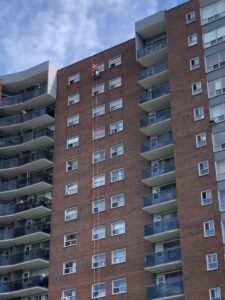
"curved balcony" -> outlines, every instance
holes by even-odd
[[[44,276],[33,276],[35,277],[30,277],[13,281],[5,282],[1,282],[0,285],[0,300],[4,300],[11,299],[20,298],[33,295],[42,293],[47,291],[48,289],[48,277]]]
[[[143,87],[146,89],[148,89],[153,86],[161,84],[166,81],[168,81],[168,62],[166,61],[162,61],[160,62],[155,64],[145,69],[140,72],[139,79],[138,83]]]
[[[147,255],[145,255],[145,270],[155,273],[160,273],[173,271],[179,269],[181,266],[181,251],[180,246],[176,248],[171,249],[161,252],[154,253]]]
[[[1,204],[0,202],[0,223],[3,224],[9,224],[15,221],[15,219],[30,219],[48,214],[51,212],[51,204],[52,200],[44,197],[34,197],[28,200],[20,200],[20,201],[16,203],[10,202],[12,203],[7,203]]]
[[[153,285],[147,288],[148,300],[156,300],[154,299],[163,300],[183,300],[184,298],[184,292],[183,281],[177,281],[177,282],[165,284],[155,285]]]
[[[8,116],[0,118],[0,132],[13,135],[17,134],[20,132],[24,131],[31,130],[38,127],[44,126],[50,123],[54,122],[55,118],[54,117],[54,108],[52,105],[48,105],[50,106],[35,109],[31,111],[25,112],[27,111],[23,111],[21,115],[16,115]]]
[[[38,129],[33,131],[27,132],[21,135],[8,137],[0,137],[0,155],[7,156],[11,156],[16,155],[21,152],[29,151],[48,146],[54,142],[54,130],[52,130],[48,128],[40,128]]]
[[[165,211],[169,211],[175,209],[177,205],[177,201],[176,197],[177,197],[175,188],[173,188],[157,193],[155,193],[149,196],[145,197],[144,197],[143,209],[147,212],[151,214],[155,214],[160,213]]]
[[[151,187],[158,186],[166,184],[175,180],[175,167],[173,159],[168,161],[161,161],[159,165],[157,167],[153,166],[147,168],[142,171],[142,182],[146,184]]]
[[[154,87],[149,91],[147,91],[141,94],[139,98],[139,106],[147,112],[154,111],[160,109],[160,108],[168,106],[170,102],[170,88],[169,83],[167,83]]]
[[[141,145],[141,156],[150,161],[151,160],[155,160],[162,157],[170,156],[173,152],[173,143],[172,132],[169,132],[155,137],[155,138],[145,142],[145,143]]]
[[[47,249],[43,249],[39,248],[41,249],[36,249],[25,252],[21,252],[10,255],[4,256],[0,256],[0,274],[6,274],[10,272],[14,272],[22,269],[23,270],[39,268],[44,268],[48,266],[49,262],[49,250]]]
[[[0,235],[1,247],[4,248],[8,248],[12,246],[21,244],[30,243],[42,240],[50,237],[50,224],[48,223],[38,223],[36,224],[30,224],[23,226],[13,228],[9,229],[7,228],[3,230],[0,230]]]
[[[33,174],[30,175],[25,178],[21,179],[14,179],[10,180],[0,181],[0,194],[1,200],[5,201],[6,200],[10,200],[27,195],[31,195],[36,193],[40,193],[51,188],[52,188],[52,175],[50,174],[46,171],[41,171],[41,172]]]
[[[52,149],[48,148],[49,149],[41,149],[36,151],[29,154],[24,154],[18,157],[16,157],[5,159],[0,159],[0,176],[7,178],[13,177],[13,176],[27,172],[33,172],[38,171],[41,169],[46,169],[52,166],[53,162],[53,153]]]
[[[175,239],[179,237],[179,224],[178,219],[174,217],[168,220],[156,222],[154,223],[145,225],[144,230],[144,239],[145,239],[153,243],[163,242],[163,241]]]
[[[154,135],[158,135],[163,132],[170,131],[172,127],[171,120],[171,112],[170,107],[155,112],[150,115],[143,117],[140,120],[140,129],[145,135],[150,136]]]
[[[151,44],[137,51],[137,61],[143,66],[147,66],[151,64],[151,63],[155,61],[159,61],[163,59],[167,56],[167,50],[168,52],[167,45],[167,40],[166,36],[162,37],[162,38],[152,42]]]

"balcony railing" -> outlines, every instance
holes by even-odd
[[[142,117],[140,120],[140,126],[141,128],[155,124],[166,120],[171,118],[171,111],[169,107],[167,108],[162,110],[148,116]]]
[[[137,57],[138,59],[163,49],[167,47],[167,38],[165,37],[161,39],[154,42],[150,45],[147,46],[143,48],[138,50],[137,53]]]
[[[161,252],[154,253],[145,256],[145,267],[153,267],[158,265],[167,264],[181,260],[181,251],[179,247],[177,248],[171,249]]]
[[[139,80],[142,80],[155,75],[165,71],[168,70],[168,63],[167,61],[163,61],[163,62],[158,63],[141,71],[139,76]]]
[[[174,217],[168,220],[162,221],[161,221],[150,224],[145,225],[144,228],[144,236],[147,236],[159,234],[169,231],[175,230],[179,228],[179,224],[178,219],[177,217]]]
[[[43,83],[38,86],[34,87],[33,88],[16,95],[13,95],[3,98],[1,102],[1,106],[4,106],[13,105],[25,102],[31,100],[31,99],[47,93],[47,83]]]
[[[39,129],[29,132],[23,134],[18,136],[6,137],[0,137],[0,147],[7,147],[16,145],[20,144],[39,138],[43,136],[47,136],[51,138],[54,138],[54,130],[52,130],[48,128],[39,128]]]
[[[158,176],[171,172],[175,170],[174,160],[169,160],[171,161],[163,161],[165,162],[157,167],[158,168],[153,167],[149,167],[143,170],[142,173],[142,179],[152,178]]]
[[[33,276],[35,277],[30,277],[18,280],[6,282],[1,282],[0,285],[0,294],[4,293],[8,293],[25,289],[29,289],[37,287],[46,288],[48,287],[48,277],[44,276]]]
[[[0,256],[0,267],[12,265],[21,263],[37,259],[49,260],[49,250],[47,249],[34,249],[36,250],[31,250],[27,252],[22,252],[10,255]]]
[[[163,284],[151,286],[147,288],[148,300],[158,299],[170,297],[172,298],[172,296],[181,295],[184,293],[183,282],[184,281],[180,281],[173,283]]]
[[[0,216],[5,216],[25,211],[42,206],[47,208],[50,209],[52,200],[44,197],[35,197],[32,199],[26,200],[22,200],[17,203],[12,203],[0,204]]]
[[[50,106],[35,109],[29,112],[27,112],[21,115],[16,115],[0,118],[0,125],[1,127],[13,125],[28,121],[43,115],[46,114],[47,114],[52,117],[54,117],[54,108],[52,105],[48,105]]]
[[[151,100],[153,100],[160,97],[167,95],[169,95],[170,91],[170,88],[169,83],[166,83],[159,86],[155,87],[150,91],[145,92],[140,95],[139,99],[139,103],[141,104]]]
[[[30,153],[32,154],[25,154],[19,157],[17,157],[6,159],[0,159],[0,169],[5,169],[18,167],[22,165],[30,163],[34,161],[45,158],[45,159],[52,160],[53,156],[53,153],[51,149],[42,149],[37,151]]]
[[[36,224],[29,224],[29,225],[12,228],[10,229],[0,230],[0,240],[3,240],[12,239],[27,235],[32,234],[39,232],[41,232],[49,234],[50,232],[50,224],[48,223],[38,223]]]
[[[152,151],[166,146],[171,145],[173,141],[172,137],[172,133],[171,132],[169,133],[163,134],[159,136],[155,139],[152,141],[147,141],[143,144],[141,146],[141,153],[149,151]]]
[[[152,206],[152,205],[164,203],[170,201],[174,199],[176,199],[176,189],[174,188],[173,188],[157,193],[155,193],[149,196],[143,198],[143,206],[145,207]]]

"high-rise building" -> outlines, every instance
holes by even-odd
[[[0,188],[0,252],[0,299],[43,300],[49,299],[74,300],[94,299],[165,300],[222,300],[225,296],[224,266],[225,220],[225,0],[191,0],[172,9],[159,12],[135,23],[135,38],[57,71],[51,64],[45,63],[23,72],[2,77],[2,91],[0,129]],[[53,143],[54,147],[54,166],[53,161]]]

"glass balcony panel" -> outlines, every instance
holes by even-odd
[[[166,120],[171,118],[171,111],[169,106],[168,108],[166,108],[156,112],[155,113],[148,116],[142,117],[140,120],[140,128],[152,125]]]
[[[145,267],[152,267],[163,264],[168,264],[177,261],[181,260],[181,251],[179,247],[178,248],[174,248],[161,252],[154,253],[145,256]]]
[[[142,152],[152,151],[168,145],[171,145],[173,142],[172,134],[170,131],[169,133],[163,134],[159,136],[158,136],[153,140],[152,141],[150,140],[146,141],[145,143],[141,145],[141,152],[144,153]]]
[[[144,236],[147,237],[145,236],[160,234],[168,231],[175,230],[179,228],[179,225],[178,218],[175,217],[168,220],[162,221],[161,221],[150,224],[145,225],[144,230]]]
[[[153,177],[162,175],[166,173],[171,172],[175,170],[175,166],[174,161],[172,158],[170,161],[163,161],[163,163],[162,164],[157,166],[158,167],[148,167],[148,168],[143,170],[142,175],[142,179],[145,179]]]
[[[139,103],[141,104],[151,100],[156,100],[154,99],[159,98],[169,94],[170,92],[170,88],[169,83],[166,83],[159,86],[153,88],[149,91],[142,93],[139,98]]]
[[[170,201],[174,199],[176,199],[176,189],[174,188],[172,188],[161,192],[150,195],[151,196],[144,197],[143,202],[144,202],[143,206],[146,207]]]
[[[167,39],[166,37],[162,37],[164,38],[158,40],[143,48],[138,50],[137,53],[137,57],[138,59],[150,54],[154,53],[161,50],[165,48],[167,48]]]
[[[150,67],[146,68],[141,71],[139,76],[139,80],[142,80],[155,75],[165,71],[168,70],[168,63],[167,61],[163,61],[161,62],[160,62]]]
[[[172,296],[181,295],[184,293],[183,282],[184,281],[178,281],[178,282],[166,284],[158,285],[151,286],[147,288],[148,300],[159,299],[163,298],[163,299],[168,297],[169,299],[173,299]]]

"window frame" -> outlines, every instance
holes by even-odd
[[[221,288],[219,287],[215,287],[217,288],[210,288],[209,291],[209,299],[212,300],[222,300],[221,296],[222,298],[221,293]],[[219,299],[217,295],[216,294],[216,298],[214,297],[212,297],[212,291],[214,290],[218,290],[219,292]]]
[[[72,84],[80,82],[80,72],[75,72],[77,73],[74,73],[68,76],[68,85],[72,85]]]
[[[107,293],[107,287],[106,282],[101,282],[93,284],[92,283],[92,287],[91,292],[92,290],[91,296],[92,294],[92,299],[100,298],[105,297],[106,297]],[[96,286],[99,285],[104,285],[104,289],[101,289],[100,292],[100,296],[99,294],[95,296],[94,297],[94,293],[96,293],[96,291],[94,289],[95,285]],[[99,289],[97,292],[99,293]]]
[[[193,109],[194,119],[194,121],[199,121],[204,119],[205,117],[204,106],[199,106],[201,107],[197,107]],[[198,115],[197,114],[196,112],[198,112],[196,111],[201,109],[202,110],[202,114]]]
[[[77,270],[76,265],[76,260],[72,260],[64,262],[63,263],[63,275],[68,275],[76,273],[77,272],[76,268]],[[72,267],[67,267],[66,269],[65,264],[69,264],[67,263],[71,263],[73,264]],[[66,272],[65,270],[67,269],[72,269],[72,271],[67,273]]]
[[[122,86],[122,76],[118,76],[109,80],[109,90],[112,90]]]
[[[202,84],[201,80],[199,81],[193,82],[191,88],[192,86],[192,96],[198,95],[198,94],[202,93]]]
[[[116,249],[111,251],[111,264],[114,265],[120,264],[122,263],[126,263],[127,259],[127,252],[126,248],[122,248],[120,249]],[[118,251],[124,251],[124,255],[122,256],[115,256],[114,258],[114,253],[116,252],[120,252]],[[125,259],[121,260],[121,257]]]
[[[93,86],[92,87],[92,95],[93,97],[104,93],[105,91],[105,87],[104,83],[101,83],[97,84]]]
[[[214,253],[210,253],[206,255],[206,259],[207,271],[211,271],[219,269],[218,268],[218,256],[216,252],[212,252]],[[214,262],[209,263],[211,262],[209,261],[211,256],[215,256],[213,257],[216,258],[216,261]],[[214,267],[210,267],[210,264],[216,264],[216,266]]]
[[[198,44],[198,37],[197,33],[192,33],[192,34],[188,36],[188,47],[191,47]]]
[[[123,98],[115,98],[117,99],[112,99],[110,102],[110,112],[116,111],[116,110],[124,108],[123,107]],[[119,102],[121,103],[114,106],[112,105],[117,102]]]
[[[92,108],[92,118],[95,118],[101,116],[105,114],[105,104],[101,104]],[[103,109],[102,111],[96,112],[97,108],[98,110],[99,108],[103,108]]]
[[[78,193],[78,182],[74,182],[66,184],[65,189],[65,196],[70,196]],[[70,190],[69,186],[73,185],[76,187],[71,190],[75,190],[75,192],[69,192]]]
[[[186,13],[186,24],[189,24],[195,21],[196,21],[196,14],[194,10],[193,11]],[[193,13],[194,17],[192,17],[192,15]],[[189,17],[190,15],[190,19]]]
[[[105,131],[105,126],[101,126],[101,127],[96,128],[92,130],[92,140],[95,141],[101,139],[105,137],[106,129]],[[102,134],[101,132],[102,130]]]
[[[106,238],[106,226],[104,225],[98,225],[100,226],[93,227],[92,230],[92,241],[100,240]],[[94,231],[98,229],[98,231],[101,227],[103,230],[103,232],[101,233],[94,233]],[[99,235],[101,236],[99,239]]]
[[[98,213],[106,211],[106,201],[103,197],[103,199],[100,199],[92,201],[92,214]],[[103,204],[104,202],[103,208],[99,210],[98,208],[98,204],[102,202]],[[97,204],[96,206],[94,205]]]
[[[190,71],[196,70],[196,69],[200,68],[200,59],[198,55],[197,57],[191,58],[189,61],[189,65]],[[198,64],[194,64],[196,63],[193,64],[192,62],[196,62],[194,61],[198,60]]]
[[[201,196],[201,205],[204,206],[212,204],[212,194],[211,189],[207,189],[209,190],[205,190],[200,192]],[[204,192],[205,194],[209,193],[211,197],[210,198],[206,198],[204,199],[203,194]],[[204,203],[204,200],[206,200],[207,202],[207,199],[211,201],[209,202]]]
[[[109,69],[111,69],[118,66],[122,64],[122,56],[120,55],[118,55],[114,57],[109,59]],[[117,59],[119,59],[119,60],[117,63]]]
[[[124,155],[124,143],[120,143],[118,144],[117,144],[110,146],[110,158],[113,158]],[[120,149],[116,151],[112,149],[116,147],[120,147],[122,148],[120,151]],[[117,155],[114,155],[115,152]]]
[[[92,188],[96,188],[101,187],[106,185],[106,176],[104,172],[103,174],[101,174],[97,175],[92,178]],[[95,179],[96,181],[97,177],[104,177],[104,179],[100,181],[104,182],[102,183],[104,184],[96,185]]]
[[[111,123],[110,124],[110,135],[112,135],[123,131],[124,129],[124,124],[123,120],[121,120]],[[117,125],[118,123],[118,127]]]
[[[99,253],[94,255],[92,255],[92,269],[97,269],[101,268],[106,267],[106,254],[104,251],[103,253]],[[99,264],[99,260],[98,262],[94,261],[94,258],[98,257],[102,256],[103,256],[104,259],[101,261],[100,259],[100,266]],[[102,263],[103,261],[103,265]]]
[[[76,125],[79,124],[80,119],[79,117],[79,113],[78,113],[74,115],[72,115],[67,117],[67,126],[68,128]],[[73,121],[69,121],[69,120],[73,118]]]
[[[68,96],[67,99],[67,106],[70,106],[76,104],[80,102],[80,93],[75,93],[73,94]],[[75,99],[72,99],[73,96]]]
[[[209,163],[208,160],[203,160],[205,161],[198,162],[198,172],[199,176],[204,176],[209,174]],[[208,169],[207,167],[207,169],[201,169],[201,165],[204,165],[202,164],[207,164]],[[203,173],[200,172],[204,171],[203,172]]]
[[[111,197],[111,209],[117,208],[125,206],[125,193],[119,193],[121,194],[113,195]],[[120,203],[120,201],[116,201],[118,202],[114,201],[113,203],[113,198],[119,197],[122,196],[123,196],[123,201],[122,205],[118,204],[119,205],[115,205],[115,203]]]
[[[72,232],[74,233],[70,233],[64,234],[64,248],[71,247],[77,245],[77,232]],[[73,241],[72,239],[70,243],[70,240],[68,245],[66,245],[67,239],[67,238],[69,235],[75,235],[75,239]],[[75,243],[72,242],[75,241]]]
[[[66,141],[66,148],[67,150],[72,149],[78,146],[79,146],[79,142],[80,140],[79,135],[75,135],[77,136],[72,136],[67,138]],[[71,139],[77,140],[75,141],[74,142],[70,144],[69,140],[73,140]]]
[[[212,237],[216,235],[215,228],[215,224],[214,220],[210,220],[203,222],[203,226],[204,236],[205,238]],[[208,230],[207,228],[208,226]]]
[[[128,288],[127,287],[127,279],[125,278],[120,278],[122,279],[118,279],[112,280],[112,295],[117,295],[127,293]],[[119,292],[115,292],[115,288],[114,286],[115,282],[119,282],[117,281],[125,281],[125,291],[122,291],[121,293],[120,288],[122,287],[116,287],[116,289],[119,289]],[[124,289],[123,285],[122,288]]]
[[[106,158],[106,153],[105,149],[101,149],[97,151],[92,153],[92,164],[94,164],[104,161]],[[94,157],[100,153],[103,153],[103,156],[98,157]]]
[[[124,168],[120,168],[118,169],[112,170],[110,173],[110,183],[113,183],[124,180],[125,178],[125,170]],[[115,172],[119,173],[116,175],[112,173],[117,173]],[[118,179],[115,179],[116,178]]]
[[[71,172],[78,169],[79,167],[79,160],[78,158],[75,158],[71,159],[67,161],[66,162],[66,172]],[[70,166],[69,163],[73,162],[71,163],[75,162],[75,164]]]
[[[205,132],[201,132],[203,133],[200,133],[196,135],[195,136],[196,144],[196,148],[200,148],[206,146],[207,144],[207,137]],[[199,137],[203,138],[200,142],[198,139]]]
[[[111,236],[115,236],[125,234],[126,232],[126,224],[125,220],[121,220],[111,223]],[[124,225],[120,227],[122,228],[117,229],[119,228],[114,229],[116,228],[112,228],[117,224],[119,224],[120,223]]]
[[[78,218],[78,208],[77,206],[73,206],[73,207],[66,208],[64,211],[64,221],[66,222],[70,221],[75,220]],[[74,212],[75,213],[71,214],[75,216],[68,218],[68,212],[74,210]]]

